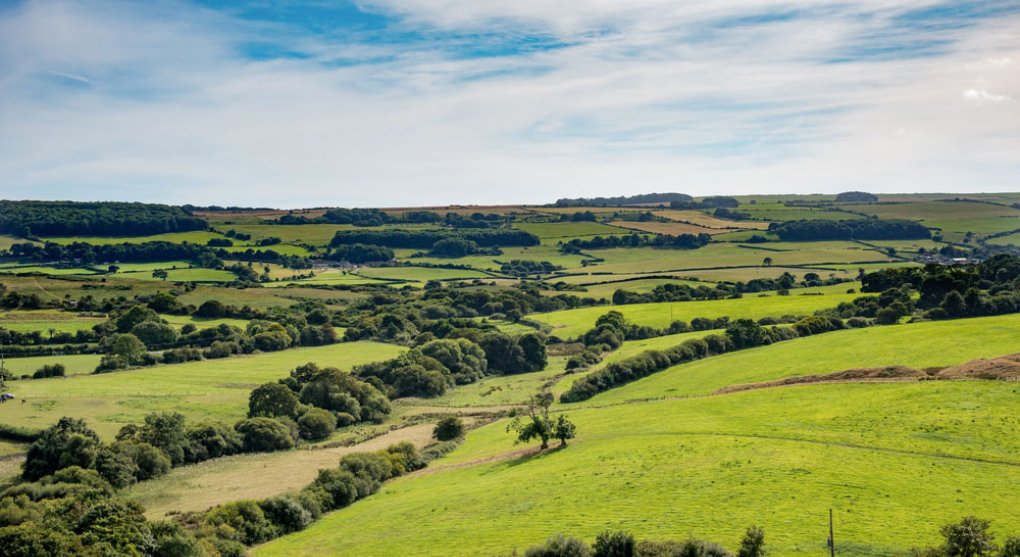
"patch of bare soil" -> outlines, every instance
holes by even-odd
[[[918,380],[930,377],[930,372],[903,366],[888,366],[875,368],[855,368],[833,373],[784,378],[779,380],[739,385],[728,386],[718,390],[714,394],[722,394],[757,389],[812,383],[839,382],[889,381]]]
[[[1020,353],[988,359],[978,359],[962,364],[945,368],[936,373],[936,377],[942,379],[972,379],[995,380],[1020,380]]]

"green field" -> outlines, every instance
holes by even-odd
[[[32,428],[45,428],[64,416],[84,417],[96,431],[109,439],[123,424],[140,422],[147,413],[158,411],[179,411],[193,420],[214,419],[232,422],[245,416],[249,392],[257,385],[284,377],[295,367],[308,362],[348,369],[354,365],[396,357],[404,348],[373,342],[355,342],[230,358],[160,366],[95,375],[11,382],[8,390],[27,403],[0,405],[0,422]]]
[[[36,356],[17,358],[8,358],[4,360],[4,367],[17,377],[25,374],[30,375],[45,365],[62,364],[66,367],[66,375],[78,375],[92,373],[99,364],[101,356],[97,354],[71,354],[65,355]]]
[[[365,277],[353,272],[346,272],[339,270],[327,270],[316,272],[315,277],[292,280],[285,280],[270,282],[263,285],[268,288],[276,288],[287,287],[293,285],[318,285],[323,286],[346,285],[379,284],[381,282],[371,278]]]
[[[20,310],[0,313],[0,327],[19,332],[42,331],[45,335],[50,331],[72,333],[82,330],[90,330],[93,326],[104,322],[106,318],[102,316],[88,315],[81,315],[69,312],[64,312],[53,310],[34,310],[24,311]]]
[[[944,238],[951,241],[961,241],[967,232],[973,232],[979,236],[1020,229],[1020,210],[1005,206],[985,203],[965,202],[946,202],[933,201],[929,202],[896,203],[849,206],[846,207],[878,216],[882,218],[896,218],[921,221],[925,226],[941,229]]]
[[[639,399],[709,394],[725,386],[752,383],[796,376],[831,373],[853,368],[903,365],[918,368],[953,365],[976,359],[1020,352],[1020,315],[1014,315],[873,327],[833,332],[784,342],[753,350],[733,352],[677,366],[596,396],[588,403],[601,404]]]
[[[572,239],[599,236],[630,234],[630,230],[595,222],[563,222],[559,223],[518,223],[514,225],[515,228],[529,232],[539,237],[543,244],[551,244],[564,243]]]
[[[81,236],[69,237],[48,237],[43,240],[63,245],[80,242],[96,245],[108,245],[126,243],[140,243],[161,241],[175,243],[189,243],[205,245],[208,240],[215,238],[224,238],[222,234],[206,231],[191,231],[145,236],[105,237],[85,237]]]
[[[913,545],[936,542],[938,526],[978,510],[1003,532],[1020,529],[1013,491],[1020,486],[1020,401],[1013,385],[1000,383],[919,383],[906,385],[828,385],[756,391],[692,400],[677,400],[570,411],[580,433],[567,449],[530,457],[484,462],[515,448],[500,422],[474,432],[460,449],[432,465],[433,472],[389,482],[379,494],[330,515],[305,530],[257,548],[257,556],[341,554],[364,555],[455,555],[506,554],[539,542],[559,531],[591,540],[604,529],[626,529],[643,539],[683,539],[691,535],[714,540],[733,548],[749,523],[762,525],[774,555],[826,555],[827,511],[832,507],[836,517],[838,555],[893,555]],[[429,528],[421,528],[422,517],[427,517]]]
[[[227,318],[204,318],[191,315],[168,315],[164,314],[159,316],[170,324],[179,327],[190,324],[202,329],[216,327],[222,324],[225,324],[243,329],[247,326],[248,321],[243,319]]]
[[[488,274],[474,270],[419,267],[367,267],[359,270],[358,274],[366,278],[410,281],[417,282],[426,282],[430,280],[445,280],[489,278]]]
[[[746,295],[738,299],[660,303],[636,304],[582,308],[532,315],[532,319],[550,325],[553,329],[553,333],[561,338],[574,338],[582,334],[593,326],[598,317],[611,310],[619,311],[634,324],[663,328],[675,320],[689,321],[696,317],[716,318],[726,316],[735,319],[744,318],[759,319],[763,317],[778,317],[786,315],[809,315],[820,309],[833,308],[842,302],[850,301],[861,294],[848,294],[846,290],[860,288],[856,283],[845,283],[832,286],[791,290],[789,296],[780,296],[773,292]]]

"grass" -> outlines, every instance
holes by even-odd
[[[634,324],[663,328],[675,320],[689,321],[696,317],[714,318],[728,316],[733,319],[746,318],[758,319],[766,316],[808,315],[819,309],[832,308],[843,302],[850,301],[861,294],[846,294],[847,289],[858,289],[858,284],[846,283],[827,287],[795,289],[787,296],[779,296],[772,292],[746,295],[742,298],[720,300],[637,304],[583,308],[533,315],[532,319],[550,325],[555,335],[561,338],[574,338],[582,334],[593,326],[598,317],[611,310],[619,311]]]
[[[436,264],[449,264],[466,265],[480,270],[499,271],[502,263],[514,260],[546,261],[566,269],[577,269],[582,267],[583,256],[577,255],[562,254],[557,247],[550,245],[522,247],[509,247],[501,248],[503,255],[495,256],[480,255],[453,259],[427,257],[408,259],[403,261]]]
[[[643,279],[618,282],[603,283],[592,285],[586,287],[587,292],[568,292],[568,293],[590,298],[611,300],[616,290],[623,290],[638,293],[649,293],[657,286],[669,284],[682,284],[695,287],[700,286],[705,286],[712,287],[712,284],[686,280],[657,278],[655,279]]]
[[[358,274],[367,278],[411,281],[416,282],[426,282],[430,280],[450,280],[461,279],[490,278],[487,274],[475,270],[414,267],[371,267],[361,269]],[[452,262],[457,260],[448,260]]]
[[[168,475],[156,480],[134,484],[127,493],[128,498],[143,505],[149,518],[160,518],[171,512],[201,511],[216,505],[238,500],[263,498],[299,489],[313,480],[320,469],[335,467],[342,456],[351,452],[381,450],[395,443],[409,441],[420,447],[431,441],[433,424],[428,423],[395,430],[356,445],[306,449],[273,453],[238,455],[174,469]]]
[[[0,405],[0,421],[13,425],[36,428],[45,428],[64,416],[84,417],[103,437],[111,438],[123,424],[140,422],[146,414],[157,411],[175,411],[183,413],[191,420],[214,419],[232,422],[245,416],[248,394],[257,385],[284,377],[294,367],[309,362],[346,369],[358,364],[392,358],[404,350],[400,347],[372,342],[356,342],[309,348],[302,348],[249,356],[162,366],[94,375],[12,382],[9,387],[11,392],[28,403]]]
[[[735,221],[716,217],[700,211],[692,210],[666,210],[664,211],[657,211],[653,214],[677,222],[688,223],[698,225],[706,228],[719,229],[753,229],[762,230],[767,229],[769,223],[757,221]]]
[[[18,358],[8,358],[4,360],[4,367],[16,376],[26,374],[30,375],[45,365],[62,364],[66,367],[66,375],[81,375],[93,372],[98,365],[101,358],[100,354],[72,354],[66,355],[37,356]]]
[[[784,342],[754,350],[740,351],[680,365],[599,395],[590,400],[590,404],[605,404],[638,399],[709,394],[728,385],[744,384],[802,375],[830,373],[852,368],[903,365],[919,368],[953,365],[975,359],[1020,352],[1020,314],[991,317],[872,327],[862,329],[839,331]]]
[[[559,531],[591,540],[604,529],[626,529],[645,539],[709,538],[734,549],[748,524],[762,524],[774,555],[826,556],[827,509],[835,510],[838,555],[888,556],[916,545],[936,543],[939,525],[973,513],[992,519],[998,532],[1020,530],[1013,493],[1020,484],[1020,402],[1014,384],[974,382],[877,385],[824,385],[748,392],[696,400],[677,400],[570,411],[579,436],[568,448],[539,455],[470,465],[472,461],[508,452],[514,448],[501,422],[474,431],[463,446],[432,466],[434,472],[391,481],[378,494],[328,516],[301,532],[256,548],[259,557],[341,553],[363,555],[451,555],[504,554],[533,545]]]
[[[0,313],[0,328],[5,328],[14,331],[22,332],[41,331],[46,335],[51,329],[57,332],[74,333],[80,330],[90,330],[93,326],[105,322],[105,317],[88,316],[53,310],[19,310]]]
[[[641,222],[613,221],[612,224],[619,227],[647,233],[677,236],[684,234],[713,234],[724,233],[732,229],[708,228],[688,223],[674,222]]]
[[[227,305],[232,305],[238,307],[248,306],[259,309],[268,309],[274,307],[287,307],[295,304],[295,301],[281,296],[279,292],[274,289],[264,288],[252,288],[244,289],[228,288],[202,285],[179,296],[177,300],[183,304],[198,306],[208,300],[217,300]]]
[[[550,243],[565,242],[571,239],[580,237],[605,236],[612,235],[629,234],[630,231],[617,227],[595,222],[562,222],[558,223],[516,223],[513,227],[531,233],[539,237],[543,243]]]
[[[85,276],[98,274],[93,270],[81,267],[60,267],[33,265],[20,265],[12,264],[12,265],[0,267],[0,273],[11,274],[27,274],[27,273],[58,276],[66,276],[81,275]]]
[[[143,236],[108,237],[87,237],[83,236],[65,237],[48,237],[43,240],[64,245],[79,242],[87,243],[93,245],[108,245],[126,243],[140,243],[161,241],[175,243],[189,243],[205,245],[209,239],[221,238],[225,236],[214,232],[204,231],[191,231],[187,232],[169,233],[155,235]]]
[[[1020,229],[1020,210],[1004,206],[985,203],[963,202],[947,202],[931,201],[925,202],[858,205],[847,207],[884,218],[893,218],[917,220],[929,227],[941,229],[945,239],[952,241],[961,241],[967,232],[973,232],[979,236]]]
[[[169,315],[165,314],[159,316],[170,324],[178,327],[182,327],[189,324],[194,325],[200,329],[213,328],[225,324],[243,329],[247,326],[249,320],[230,318],[204,318],[192,315]]]

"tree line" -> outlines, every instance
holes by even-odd
[[[380,230],[343,230],[336,233],[330,243],[332,247],[348,244],[368,244],[396,248],[430,249],[439,241],[452,238],[459,238],[473,242],[482,247],[507,246],[533,246],[541,244],[539,238],[533,234],[522,230],[508,229],[429,230],[412,230],[382,229]]]
[[[0,232],[24,237],[49,236],[136,236],[206,229],[208,225],[205,220],[192,215],[180,207],[157,204],[109,202],[27,201],[0,200]]]
[[[804,220],[770,223],[769,231],[775,233],[783,241],[861,240],[907,240],[932,238],[930,230],[920,223],[906,220],[866,218],[845,220]]]

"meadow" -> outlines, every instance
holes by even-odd
[[[751,350],[733,352],[673,367],[622,387],[605,392],[591,399],[586,404],[606,404],[639,399],[707,395],[723,387],[804,375],[830,373],[856,368],[902,365],[919,369],[952,365],[972,360],[1020,352],[1020,316],[1014,315],[904,324],[837,331],[783,342]]]
[[[758,294],[746,294],[742,298],[732,299],[662,303],[631,304],[622,306],[581,308],[534,315],[530,318],[552,327],[553,334],[561,338],[574,338],[582,334],[593,326],[598,317],[612,309],[620,312],[631,322],[640,325],[664,328],[675,320],[689,321],[696,317],[716,318],[726,316],[735,319],[745,318],[780,317],[786,315],[809,315],[820,309],[832,308],[843,302],[848,302],[861,294],[846,292],[860,288],[857,283],[845,283],[824,287],[793,289],[788,296],[781,296],[774,292],[765,292]]]
[[[462,447],[432,465],[432,470],[388,483],[379,494],[330,515],[305,530],[255,549],[258,556],[340,553],[363,555],[449,555],[504,554],[533,545],[560,531],[591,540],[604,529],[625,529],[644,539],[683,539],[692,535],[717,541],[733,548],[747,525],[760,524],[775,555],[826,556],[827,510],[835,510],[838,555],[887,556],[905,551],[911,545],[936,542],[938,526],[977,509],[1001,530],[1016,531],[1020,526],[1012,492],[1020,485],[1019,402],[1012,384],[975,382],[896,385],[823,385],[754,391],[696,400],[674,400],[570,411],[579,433],[569,447],[540,454],[491,460],[515,449],[501,422],[476,430]],[[428,528],[421,528],[421,517],[428,517]]]
[[[90,330],[94,325],[101,324],[106,320],[105,316],[90,314],[86,315],[52,310],[23,310],[4,312],[0,313],[0,327],[20,332],[42,331],[44,335],[50,332],[74,333],[81,330]]]
[[[255,386],[287,376],[291,369],[309,362],[348,370],[354,365],[393,358],[405,349],[398,346],[362,341],[228,358],[159,366],[102,374],[11,382],[8,387],[10,392],[27,403],[0,405],[0,421],[12,425],[33,428],[45,428],[63,416],[83,417],[102,436],[109,439],[126,423],[140,423],[146,414],[158,411],[175,411],[183,413],[191,420],[215,419],[232,423],[246,415],[248,395]]]
[[[101,356],[97,354],[68,354],[66,355],[54,355],[13,358],[7,358],[3,360],[4,367],[15,376],[30,375],[45,365],[61,364],[65,366],[67,375],[79,375],[92,373],[99,363]]]

